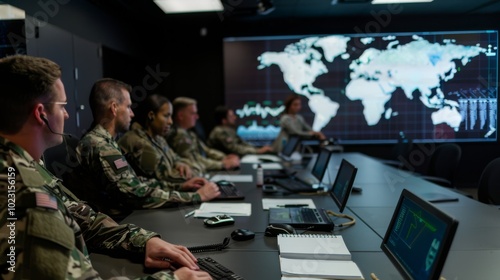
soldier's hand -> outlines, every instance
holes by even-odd
[[[183,280],[204,280],[208,280],[213,278],[206,272],[204,271],[197,271],[191,270],[185,267],[178,269],[173,273],[176,277],[176,279]]]
[[[191,253],[185,246],[175,245],[169,243],[157,237],[153,237],[147,241],[145,249],[145,261],[144,263],[146,267],[151,268],[168,269],[171,265],[171,263],[175,263],[181,266],[184,266],[193,270],[198,270],[199,268],[196,264],[196,259]],[[170,261],[165,261],[166,258]]]
[[[261,154],[269,152],[273,152],[273,148],[270,146],[264,146],[260,148],[257,151],[258,154]]]
[[[231,158],[228,154],[222,161],[225,169],[232,169],[238,167],[239,167],[240,163],[239,157],[235,156],[237,157],[232,156]]]
[[[191,168],[186,164],[178,162],[176,165],[176,168],[182,177],[186,179],[190,179],[194,176],[193,175]]]
[[[211,182],[207,182],[203,187],[197,190],[197,192],[200,196],[202,201],[208,201],[220,195],[220,191],[218,186],[215,183]]]
[[[205,179],[200,177],[197,177],[190,179],[182,184],[181,187],[182,190],[197,189],[201,188],[202,187],[208,183],[209,182]]]

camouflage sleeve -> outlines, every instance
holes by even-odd
[[[172,149],[180,156],[189,160],[193,162],[201,164],[205,170],[203,171],[212,170],[219,170],[223,169],[223,164],[221,161],[215,160],[202,156],[197,149],[197,145],[193,141],[186,130],[178,130],[174,136],[169,137],[169,144]]]
[[[200,145],[205,152],[208,158],[215,160],[222,160],[226,155],[226,154],[216,149],[210,148],[204,143],[200,140],[198,139]]]
[[[228,153],[232,153],[237,154],[240,156],[248,154],[257,154],[257,148],[241,140],[236,134],[229,130],[223,129],[214,129],[209,137],[209,142],[214,148],[218,148],[222,151]]]
[[[129,131],[119,139],[118,144],[125,154],[125,157],[133,170],[141,176],[149,178],[154,178],[157,180],[161,181],[162,189],[167,190],[177,190],[181,188],[181,182],[169,180],[169,172],[171,168],[167,163],[167,159],[162,159],[161,152],[157,151],[151,142],[148,140],[138,136],[134,131]]]
[[[171,191],[167,191],[162,188],[166,188],[165,183],[154,179],[150,179],[146,181],[141,181],[136,175],[120,151],[108,143],[103,141],[93,146],[89,142],[82,139],[77,148],[77,154],[82,166],[90,176],[95,176],[100,180],[100,185],[104,186],[107,193],[111,196],[127,202],[127,204],[135,208],[156,208],[165,206],[169,203],[184,203],[199,200],[199,195],[194,193]]]
[[[307,124],[301,116],[297,116],[295,120],[287,115],[285,115],[280,119],[281,127],[282,129],[287,132],[288,135],[294,135],[309,136],[309,133],[311,130],[310,126],[308,125]]]

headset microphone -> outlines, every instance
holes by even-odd
[[[64,133],[60,133],[54,132],[51,128],[47,119],[45,116],[46,115],[42,115],[40,116],[42,120],[47,126],[50,132],[57,135],[66,136],[71,138],[72,136],[69,134]]]

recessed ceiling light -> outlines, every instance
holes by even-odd
[[[189,13],[202,12],[219,11],[223,11],[223,6],[220,0],[153,0],[164,12],[169,14],[172,13]]]
[[[0,20],[4,20],[21,19],[25,19],[25,11],[10,5],[5,4],[1,4],[3,5],[0,5]]]
[[[373,4],[389,4],[406,3],[420,3],[431,2],[434,0],[373,0],[372,3]]]

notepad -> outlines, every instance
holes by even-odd
[[[346,245],[341,235],[336,235],[308,234],[303,235],[289,234],[280,234],[277,238],[280,256],[286,258],[300,259],[329,260],[351,260],[351,254]]]
[[[224,214],[232,216],[251,216],[251,203],[219,203],[203,202],[198,210],[195,210],[194,217],[210,217],[218,215],[222,215]]]
[[[280,261],[281,271],[283,276],[290,276],[305,278],[338,279],[336,280],[345,279],[364,279],[364,278],[359,268],[355,262],[351,261],[323,260],[310,259],[306,260],[302,259],[292,259],[280,257]]]

